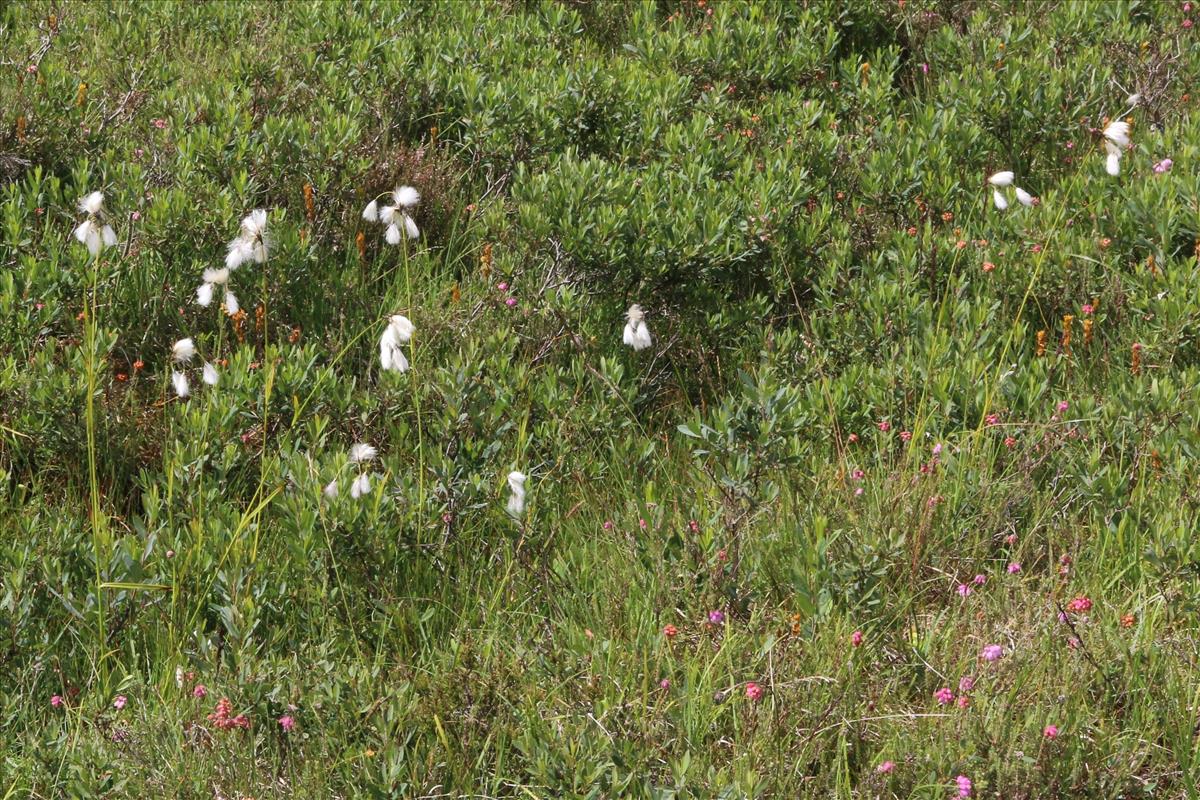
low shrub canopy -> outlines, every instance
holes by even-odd
[[[909,797],[1177,797],[1195,794],[1195,453],[1200,452],[1196,280],[1200,253],[1195,82],[1200,70],[1192,3],[1115,0],[1015,4],[889,0],[847,3],[685,2],[10,4],[0,9],[0,419],[1,721],[7,793],[19,796],[170,796]],[[267,259],[242,266],[207,306],[195,294],[254,208],[267,211]],[[416,187],[415,237],[392,247],[363,207],[401,184]],[[81,196],[98,190],[116,241],[94,257],[75,237]],[[412,320],[404,373],[381,368],[378,342],[394,313]],[[642,306],[653,344],[637,352],[621,343],[626,308]],[[1115,176],[1106,172],[1106,127],[1124,119],[1133,127]],[[522,513],[507,511],[512,470],[528,475]],[[171,345],[188,336],[198,356],[179,365]],[[350,460],[358,442],[377,448],[372,460]]]

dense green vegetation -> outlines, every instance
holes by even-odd
[[[1200,446],[1198,95],[1197,11],[1185,2],[735,2],[63,3],[0,3],[0,797],[828,797],[1180,798],[1200,793],[1197,492]],[[215,293],[203,307],[196,292],[254,208],[267,211],[267,258],[244,262]],[[416,237],[391,246],[363,206],[401,184],[417,188]],[[76,203],[97,190],[117,241],[94,256],[71,234],[89,217]],[[395,313],[413,321],[404,373],[382,368],[379,342]],[[654,343],[639,352],[621,343],[626,308],[643,306]],[[1133,130],[1110,176],[1103,130],[1124,118]],[[508,514],[511,470],[528,474],[524,513]],[[988,176],[1016,174],[998,209]],[[198,355],[175,364],[172,345],[187,337]],[[355,442],[377,448],[374,459],[350,461]]]

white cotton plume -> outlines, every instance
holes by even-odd
[[[362,213],[362,218],[367,221],[371,222],[375,222],[379,221],[379,214],[377,200],[372,200],[367,204]]]
[[[102,229],[101,233],[104,246],[109,247],[115,246],[117,243],[117,238],[114,229],[109,225],[105,225]]]
[[[507,512],[514,517],[519,517],[524,513],[526,496],[525,485],[527,478],[525,474],[519,471],[513,471],[508,474],[507,480],[511,493],[507,505]]]
[[[230,272],[228,268],[206,268],[203,273],[202,278],[205,283],[224,285],[228,283]]]
[[[392,224],[397,210],[395,206],[384,206],[379,209],[379,221],[385,224]]]
[[[1118,146],[1106,141],[1105,144],[1107,153],[1106,158],[1106,172],[1111,176],[1118,176],[1120,172],[1120,162],[1122,155],[1122,151]]]
[[[408,215],[404,213],[403,220],[406,235],[410,239],[417,239],[419,236],[419,230],[414,220]]]
[[[210,386],[216,386],[219,380],[219,374],[215,367],[210,363],[206,362],[203,366],[202,375],[203,382]]]
[[[410,341],[414,331],[414,326],[408,318],[402,315],[392,315],[380,339],[380,361],[383,369],[404,372],[408,370],[409,364],[400,347]]]
[[[1007,209],[1009,204],[1002,192],[998,189],[993,189],[993,203],[998,210],[1003,211]]]
[[[231,317],[237,315],[240,309],[240,305],[237,297],[233,291],[227,288],[225,292],[223,302],[227,315]]]
[[[1001,171],[995,173],[988,178],[988,183],[994,187],[1008,187],[1014,182],[1015,176],[1012,171]]]
[[[627,323],[624,329],[623,342],[637,351],[650,347],[652,343],[652,338],[649,330],[644,321],[644,313],[640,305],[633,304],[627,312]]]
[[[401,240],[401,236],[399,228],[393,224],[388,226],[385,232],[385,241],[390,245],[395,245],[399,244]]]
[[[1031,194],[1019,187],[1014,187],[1015,194],[1019,202],[1026,207],[1033,207],[1035,198]]]
[[[373,460],[377,454],[377,449],[369,444],[365,443],[356,443],[350,448],[349,459],[351,463],[364,463]]]
[[[357,499],[370,493],[371,487],[369,474],[363,473],[354,480],[351,487],[351,497]]]
[[[339,488],[336,478],[327,484],[323,489],[323,494],[327,499],[332,500],[338,497],[339,493]]]
[[[196,289],[196,300],[197,304],[203,307],[207,307],[211,304],[213,297],[214,287],[212,283],[204,283]]]
[[[177,341],[172,347],[172,355],[174,360],[178,363],[188,363],[195,354],[196,350],[193,339],[189,337]]]
[[[94,216],[101,212],[104,198],[103,192],[95,191],[86,195],[78,201],[78,207],[81,212]]]
[[[1131,142],[1130,135],[1131,131],[1131,127],[1129,123],[1123,120],[1118,120],[1111,123],[1103,130],[1103,137],[1120,148],[1127,148]]]
[[[190,392],[189,382],[186,376],[182,372],[174,371],[172,374],[172,382],[174,390],[178,397],[183,398],[187,398]]]
[[[414,187],[405,185],[397,188],[392,192],[393,200],[397,207],[411,208],[417,205],[420,201],[420,194]]]

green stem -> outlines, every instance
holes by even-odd
[[[97,366],[95,362],[95,353],[97,345],[97,295],[100,260],[98,255],[92,259],[91,302],[87,304],[85,325],[87,393],[85,410],[94,565],[95,588],[97,607],[97,668],[100,674],[102,686],[107,687],[107,674],[106,663],[107,641],[102,567],[101,560],[102,542],[106,543],[106,522],[102,517],[97,470],[96,447],[96,418],[94,401],[97,379]]]
[[[421,414],[421,402],[419,394],[416,390],[416,356],[418,337],[414,336],[412,340],[410,366],[413,376],[412,380],[413,386],[412,396],[415,407],[417,422],[418,452],[418,468],[417,543],[421,544],[422,519],[425,512],[423,429]],[[406,302],[409,315],[413,315],[413,299],[411,283],[407,237],[402,240],[402,253],[407,297]]]

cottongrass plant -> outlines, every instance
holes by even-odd
[[[350,490],[351,497],[356,500],[370,493],[371,489],[371,477],[365,466],[377,457],[379,451],[373,446],[366,443],[356,443],[350,448],[348,462],[359,466],[359,473],[352,482]],[[340,495],[339,479],[336,477],[323,487],[322,492],[326,500],[334,500]]]
[[[235,316],[240,308],[240,304],[236,296],[229,286],[231,271],[227,266],[222,268],[206,268],[203,273],[203,283],[196,289],[196,303],[203,307],[208,307],[213,300],[216,287],[223,287],[224,294],[223,303],[226,313],[230,316]]]
[[[1123,120],[1118,120],[1110,123],[1103,131],[1103,135],[1106,152],[1106,172],[1111,176],[1118,176],[1120,172],[1120,162],[1125,150],[1131,146],[1131,127],[1129,123]]]
[[[1015,184],[1015,172],[1005,170],[997,172],[988,177],[987,182],[992,188],[992,197],[994,206],[1001,211],[1007,210],[1009,206],[1009,201],[1002,190],[1011,187],[1016,198],[1023,206],[1030,207],[1036,205],[1037,201],[1033,195]]]
[[[420,201],[420,194],[414,187],[403,185],[370,201],[362,212],[362,218],[369,222],[376,222],[386,225],[385,240],[389,245],[399,245],[404,238],[412,240],[420,237],[419,228],[409,213]],[[379,200],[384,197],[390,197],[392,205],[379,206]]]
[[[524,514],[526,503],[526,494],[525,485],[527,477],[523,472],[513,470],[507,476],[510,493],[506,509],[508,514],[514,518],[519,518]]]
[[[189,378],[183,370],[192,360],[196,356],[197,350],[194,340],[189,337],[176,341],[172,347],[172,359],[177,368],[172,370],[171,380],[174,391],[179,398],[186,399],[191,393]],[[203,361],[201,373],[201,379],[207,386],[215,386],[219,381],[219,373],[214,365],[208,361]]]
[[[270,243],[267,234],[267,211],[262,209],[255,209],[241,221],[239,235],[229,243],[224,266],[233,272],[244,263],[251,262],[262,264],[267,260]]]
[[[385,371],[407,372],[409,363],[401,348],[410,341],[415,330],[411,321],[404,315],[397,314],[391,316],[379,343],[381,368]]]
[[[623,334],[623,342],[638,352],[652,346],[652,336],[644,320],[645,315],[639,304],[633,304],[627,311],[627,322]]]
[[[103,248],[115,246],[117,242],[115,231],[110,225],[104,222],[103,193],[99,191],[93,191],[79,200],[77,206],[79,211],[87,215],[87,218],[74,229],[73,234],[77,241],[84,244],[93,257],[98,256]]]

